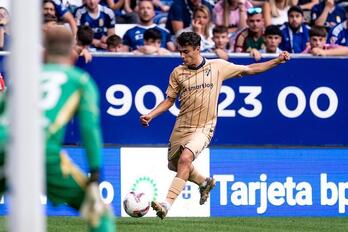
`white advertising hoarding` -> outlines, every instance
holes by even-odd
[[[120,161],[121,167],[121,202],[129,191],[143,192],[152,200],[163,201],[167,194],[168,189],[172,181],[175,176],[175,172],[170,171],[167,167],[167,148],[121,148],[121,157]],[[206,217],[210,216],[210,199],[203,206],[199,205],[200,194],[197,185],[188,181],[186,186],[173,205],[167,216],[172,217]],[[210,174],[209,165],[209,149],[205,149],[194,162],[195,167],[204,175],[208,176]],[[156,216],[154,211],[151,208],[146,216],[152,217]],[[121,216],[127,216],[123,208],[121,210]]]

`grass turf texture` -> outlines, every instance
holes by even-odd
[[[162,221],[156,218],[117,218],[117,231],[120,232],[176,232],[184,231],[193,232],[224,232],[237,231],[278,232],[284,231],[285,232],[306,231],[310,232],[331,231],[339,232],[348,231],[348,218],[344,217],[330,218],[312,218],[308,217],[296,218],[266,218],[167,218]],[[82,219],[78,217],[48,217],[47,222],[47,231],[50,232],[70,231],[77,232],[87,231],[87,227]],[[5,231],[5,217],[0,217],[0,231]]]

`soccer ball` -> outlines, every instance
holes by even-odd
[[[124,199],[123,202],[124,209],[127,214],[132,217],[141,217],[143,216],[149,211],[150,205],[149,201],[144,193],[137,193],[132,191],[127,194]]]

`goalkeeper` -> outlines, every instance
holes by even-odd
[[[41,87],[43,91],[43,97],[42,106],[45,112],[46,125],[46,164],[47,186],[47,196],[54,204],[65,203],[76,209],[80,210],[82,215],[87,219],[91,231],[115,231],[112,213],[102,201],[100,195],[98,187],[99,175],[99,171],[101,164],[101,137],[99,121],[99,96],[95,85],[89,75],[81,70],[71,66],[72,58],[73,36],[64,26],[56,26],[51,28],[46,32],[44,40],[45,50],[45,64],[41,82]],[[63,142],[65,129],[66,125],[76,112],[79,120],[80,132],[86,151],[91,175],[89,179],[72,163],[67,154],[61,153],[61,146]]]
[[[101,166],[101,137],[99,121],[99,108],[98,104],[99,98],[95,84],[87,73],[72,66],[73,58],[72,54],[73,38],[72,34],[63,26],[53,26],[48,29],[45,35],[44,41],[45,49],[45,63],[40,81],[40,87],[42,91],[41,105],[44,111],[45,127],[45,135],[46,143],[45,152],[47,196],[56,205],[65,203],[77,210],[80,210],[82,216],[87,220],[90,231],[115,231],[114,217],[110,209],[103,203],[100,195],[98,186],[99,176],[99,170]],[[66,125],[76,113],[79,120],[80,132],[85,148],[91,175],[89,178],[70,160],[67,154],[61,151],[65,133]],[[6,130],[0,126],[0,138],[2,142],[6,136]],[[4,189],[4,178],[0,182],[2,193]],[[0,156],[0,161],[3,165],[3,156]]]

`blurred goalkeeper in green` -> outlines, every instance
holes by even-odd
[[[56,205],[64,203],[79,211],[87,221],[90,231],[115,231],[114,217],[110,208],[103,203],[100,194],[98,186],[99,176],[99,170],[101,166],[101,135],[99,121],[99,97],[97,89],[93,81],[87,73],[72,66],[73,60],[72,50],[73,42],[73,35],[63,26],[52,26],[45,34],[44,40],[45,50],[45,63],[41,78],[40,85],[42,92],[41,106],[44,112],[46,143],[45,157],[46,161],[46,171],[47,197]],[[76,113],[79,121],[80,132],[87,155],[90,172],[89,178],[69,159],[68,154],[61,151],[65,133],[66,125]],[[4,184],[2,181],[0,190],[4,191]]]

